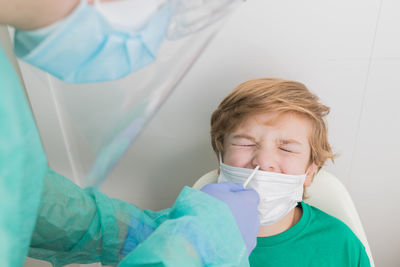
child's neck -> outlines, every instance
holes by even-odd
[[[297,223],[300,219],[302,215],[302,209],[299,207],[295,207],[292,211],[287,214],[286,216],[276,223],[271,225],[265,226],[261,226],[259,231],[258,233],[258,237],[267,237],[276,235],[281,233],[289,229]]]

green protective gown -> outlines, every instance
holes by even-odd
[[[100,262],[105,265],[132,266],[248,266],[247,250],[235,221],[227,206],[216,199],[200,191],[186,187],[181,192],[172,208],[158,212],[147,210],[143,211],[129,203],[109,198],[95,188],[82,189],[61,175],[48,168],[46,159],[30,109],[19,81],[6,56],[0,47],[0,201],[0,266],[7,267],[22,266],[29,250],[29,256],[51,262],[55,266],[61,266],[72,263]]]
[[[18,78],[0,45],[0,266],[22,266],[25,260],[34,226],[42,188],[42,181],[47,169],[46,157],[43,151],[38,133],[28,104]]]

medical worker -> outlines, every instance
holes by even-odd
[[[49,261],[56,267],[72,263],[83,263],[100,262],[105,265],[134,266],[247,266],[249,254],[255,245],[259,224],[257,212],[258,196],[253,190],[244,190],[241,185],[226,183],[209,185],[200,191],[185,186],[171,209],[155,212],[148,210],[142,211],[132,204],[109,198],[95,188],[82,189],[47,166],[47,161],[29,105],[17,75],[5,53],[0,45],[0,266],[5,267],[23,266],[26,256]],[[139,36],[123,36],[107,23],[88,3],[75,0],[12,0],[0,0],[0,24],[7,24],[16,28],[15,49],[18,56],[36,66],[49,72],[63,80],[71,82],[87,82],[116,79],[136,70],[152,61],[159,46],[160,34],[156,28],[164,25],[170,15],[170,7],[166,6],[147,25],[153,29],[145,28]],[[113,73],[102,76],[107,68],[103,60],[121,60],[121,68]],[[66,46],[73,38],[82,38],[79,45]],[[124,44],[127,49],[124,54],[120,49]]]

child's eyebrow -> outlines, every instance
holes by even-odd
[[[279,139],[279,144],[285,145],[290,144],[295,144],[302,145],[302,143],[301,142],[296,140],[297,139]]]
[[[236,134],[231,138],[234,139],[247,139],[251,141],[255,142],[255,138],[251,136],[244,134]]]

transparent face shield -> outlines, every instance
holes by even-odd
[[[23,63],[21,68],[27,90],[34,86],[50,88],[57,111],[57,115],[70,162],[76,181],[83,186],[99,186],[118,162],[152,117],[168,97],[216,34],[227,17],[243,0],[173,0],[169,1],[159,0],[149,1],[147,6],[143,6],[143,1],[129,0],[132,5],[132,9],[141,14],[141,21],[134,22],[139,26],[147,20],[164,5],[172,4],[174,10],[169,27],[166,34],[166,38],[157,54],[156,60],[143,68],[116,81],[82,84],[76,84],[66,83],[38,69]],[[119,19],[114,15],[116,19],[113,23],[129,24],[129,20]],[[114,12],[112,7],[105,9],[99,8],[100,12]],[[138,12],[146,9],[146,14]],[[135,11],[130,15],[134,17]],[[133,7],[136,2],[137,8]]]

